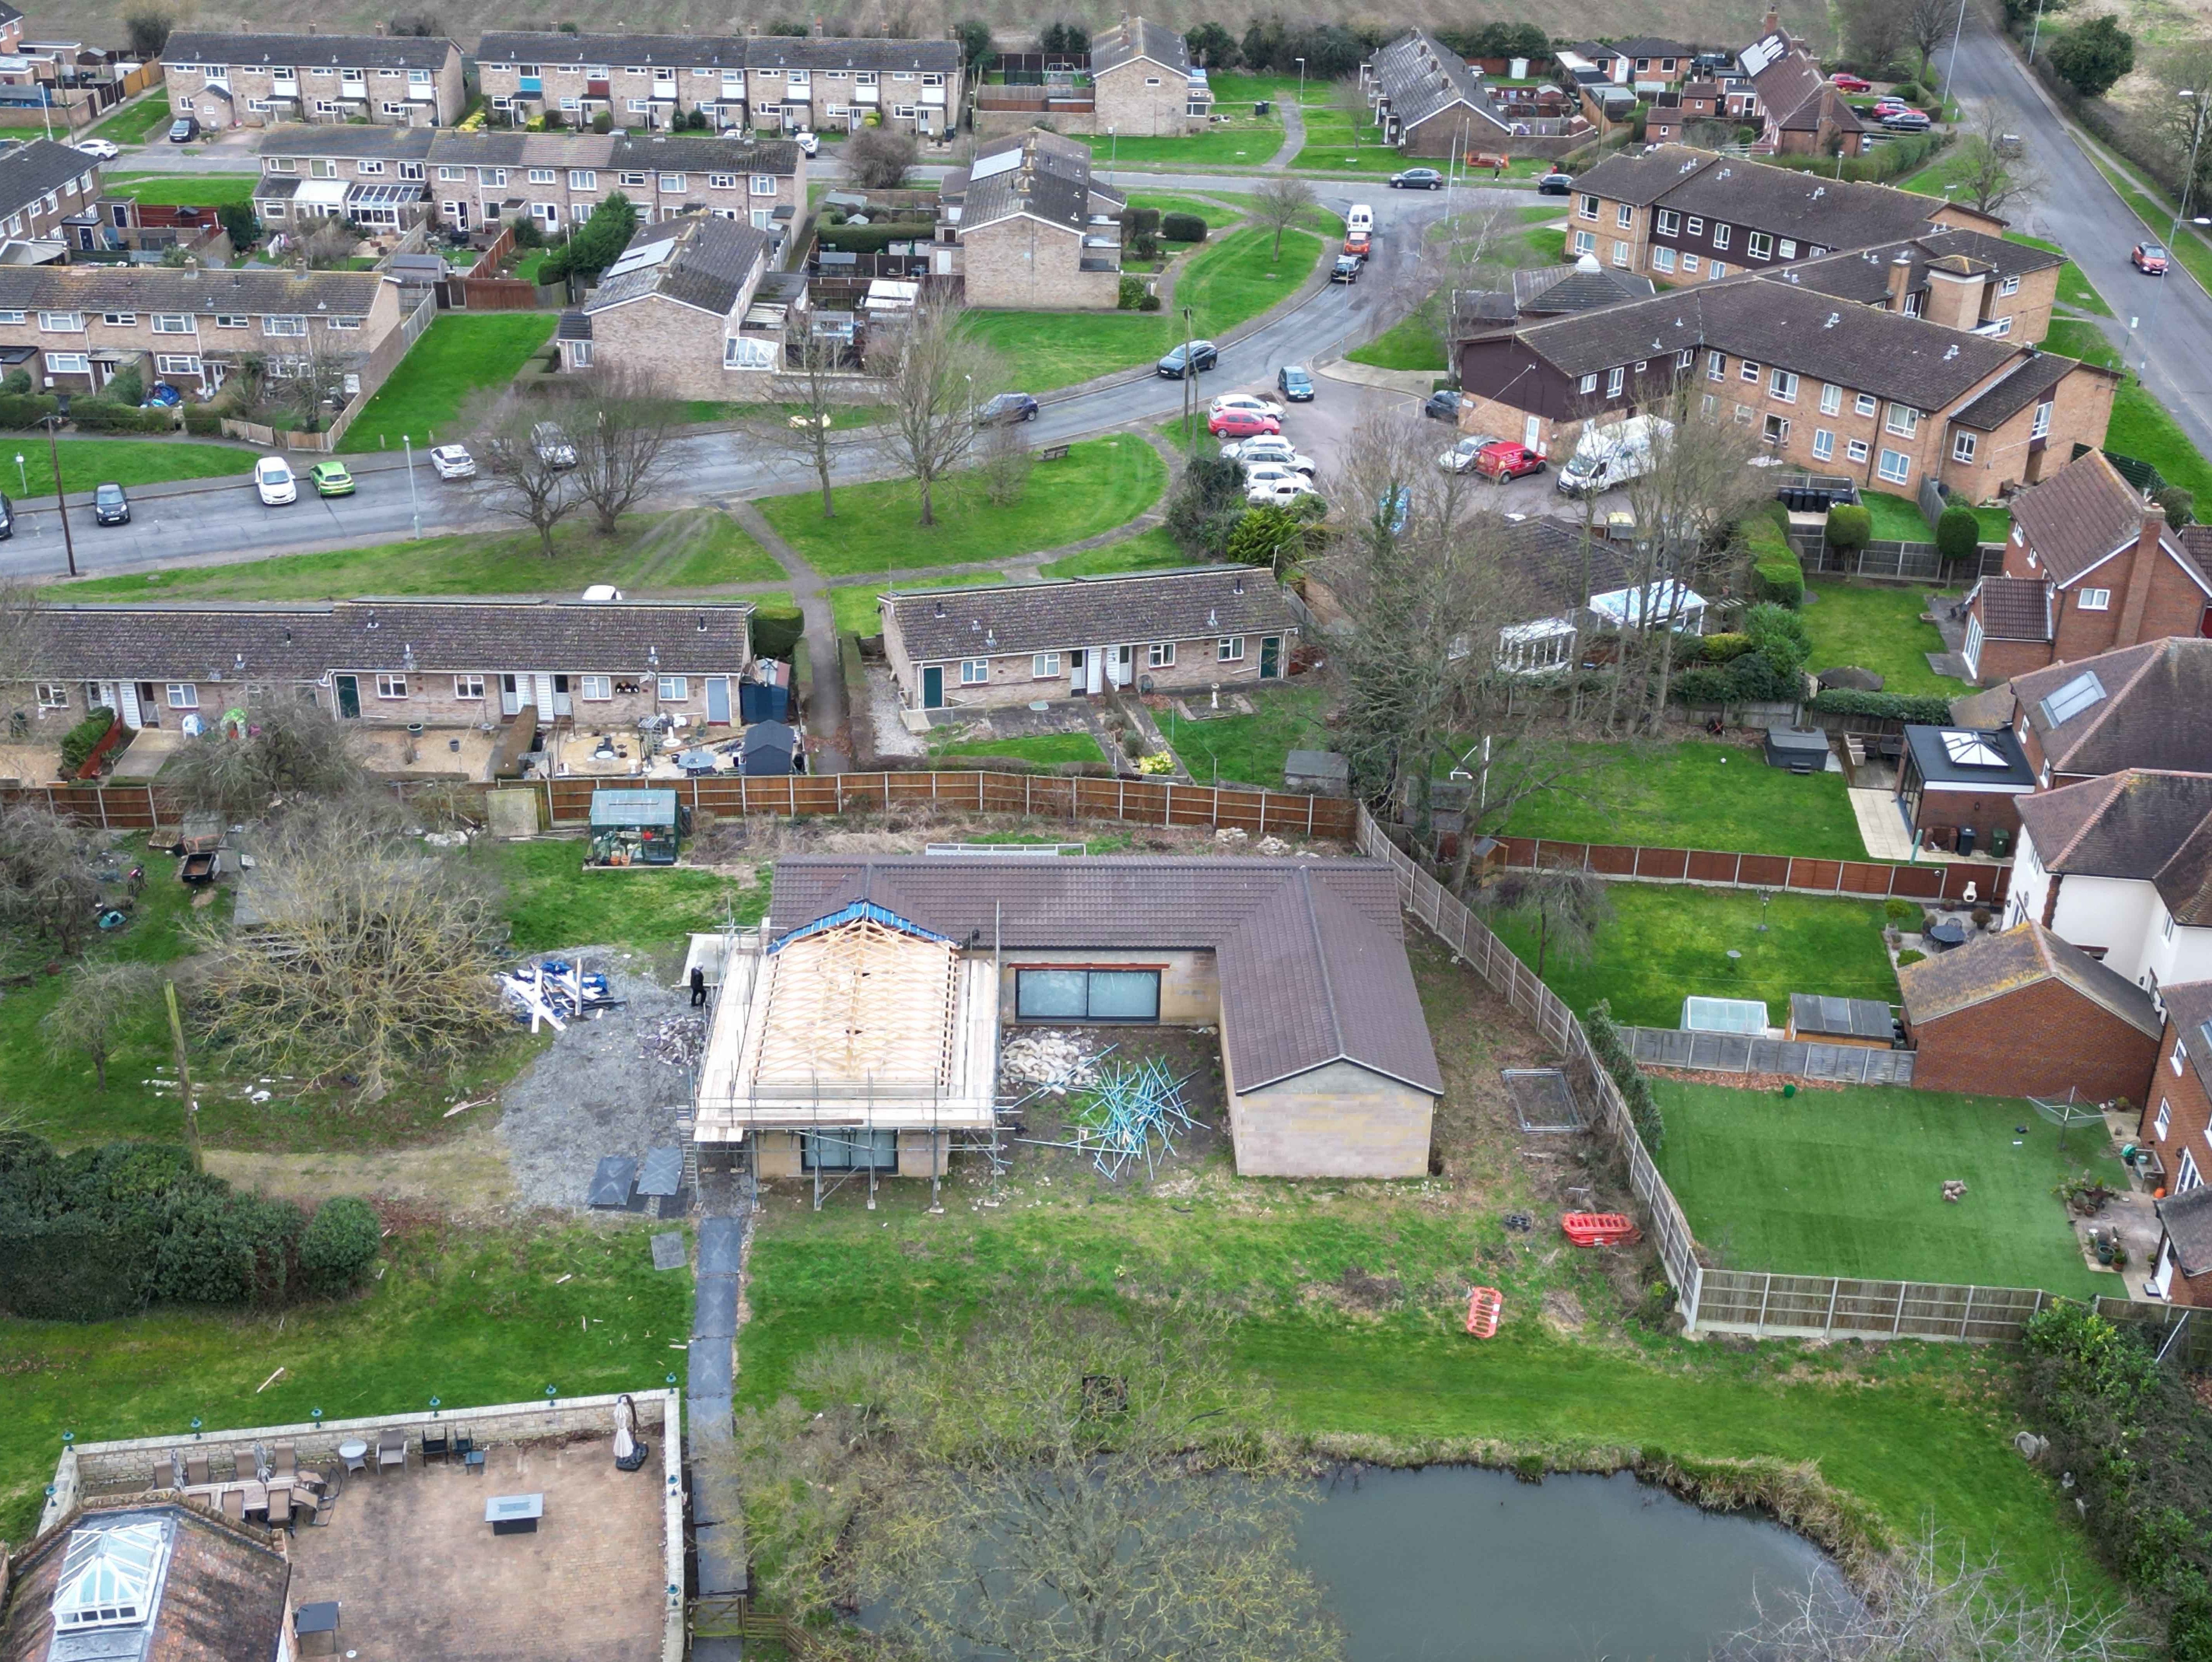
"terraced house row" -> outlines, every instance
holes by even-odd
[[[171,35],[161,54],[171,109],[215,131],[234,126],[264,126],[291,120],[423,127],[452,125],[465,112],[466,98],[461,50],[446,38],[374,35],[273,34],[179,31]]]

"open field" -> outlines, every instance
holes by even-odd
[[[1808,604],[1801,613],[1813,647],[1808,667],[1817,672],[1850,664],[1873,670],[1885,677],[1885,691],[1957,697],[1972,689],[1969,683],[1937,675],[1927,666],[1926,653],[1943,651],[1941,634],[1933,622],[1923,619],[1937,591],[1916,588],[1820,581],[1808,584]]]
[[[2120,1277],[2087,1267],[2053,1186],[2087,1169],[2124,1188],[2126,1179],[2100,1128],[2074,1127],[2062,1157],[2055,1129],[2021,1101],[1873,1087],[1800,1090],[1796,1096],[1668,1078],[1656,1081],[1668,1131],[1658,1162],[1699,1240],[1730,1268],[2043,1289],[2076,1296],[2124,1295]],[[1954,1177],[1969,1185],[1964,1200],[1943,1201],[1942,1183]]]
[[[348,431],[340,448],[349,453],[398,449],[404,434],[419,446],[462,437],[458,424],[472,395],[504,387],[550,337],[556,318],[545,312],[493,312],[441,315],[404,357]]]
[[[152,483],[234,476],[243,487],[255,456],[249,450],[180,440],[109,438],[64,438],[59,440],[58,453],[63,488],[70,495],[88,492],[100,482],[118,482],[129,488]],[[53,454],[42,434],[15,434],[12,446],[0,440],[0,489],[9,482],[18,484],[17,497],[27,501],[53,497]],[[22,465],[14,466],[14,458],[21,455]],[[4,479],[5,471],[15,473],[14,480]]]
[[[1840,773],[1802,777],[1766,766],[1758,748],[1697,739],[1652,745],[1589,744],[1574,747],[1585,766],[1561,787],[1531,797],[1518,804],[1504,828],[1510,834],[1565,840],[1860,859],[1866,857]]]
[[[783,581],[783,567],[727,515],[711,508],[626,517],[622,535],[611,539],[598,537],[587,513],[574,516],[556,531],[554,558],[544,556],[535,531],[459,534],[356,549],[70,582],[45,591],[58,598],[295,600],[341,598],[368,595],[487,595],[542,593],[572,596],[591,584],[612,583],[627,590],[696,589]]]

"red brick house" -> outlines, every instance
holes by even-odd
[[[2156,1156],[2153,1176],[2162,1192],[2157,1207],[2165,1234],[2153,1266],[2149,1286],[2173,1303],[2212,1307],[2212,1187],[2207,1187],[2203,1170],[2212,1164],[2212,981],[2179,983],[2162,989],[2166,1025],[2141,1116],[2139,1139]]]
[[[2002,575],[1984,579],[1969,594],[1965,656],[1971,673],[1985,684],[2160,638],[2212,634],[2212,527],[2192,525],[2177,533],[2166,525],[2164,511],[2124,480],[2101,452],[2093,449],[2015,497]]]
[[[2017,676],[2008,684],[2002,709],[1987,719],[2008,721],[2043,790],[2049,791],[2137,767],[2212,774],[2212,640],[2191,634],[2154,640]],[[1972,697],[1978,703],[2000,695],[1986,692]]]
[[[2142,1099],[2160,1046],[2161,1023],[2150,994],[2031,920],[1999,934],[1974,937],[1963,946],[1899,971],[1904,1025],[1916,1054],[1913,1081],[1915,1089],[2004,1096],[2063,1096],[2071,1089],[2087,1100]]]

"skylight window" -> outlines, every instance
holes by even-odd
[[[62,1631],[140,1624],[150,1620],[167,1545],[167,1527],[160,1522],[140,1522],[106,1527],[78,1529],[70,1537],[52,1606],[56,1629]]]
[[[1947,754],[1954,766],[1963,767],[2004,768],[2009,766],[2008,760],[1991,744],[1984,735],[1972,731],[1944,731],[1942,737]]]
[[[2061,725],[2084,713],[2106,697],[2107,693],[2094,671],[2085,671],[2068,682],[2043,701],[2042,708],[2046,719],[2054,726]]]

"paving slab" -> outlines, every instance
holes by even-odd
[[[702,1526],[695,1530],[698,1592],[702,1596],[742,1594],[748,1591],[745,1541],[741,1525],[732,1523]]]
[[[698,1398],[727,1398],[732,1394],[732,1348],[729,1337],[696,1338],[690,1343],[688,1394]]]
[[[650,1240],[653,1266],[658,1271],[684,1268],[688,1262],[688,1253],[684,1235],[679,1230],[653,1234]]]
[[[735,1276],[710,1276],[700,1277],[696,1285],[693,1337],[696,1339],[712,1338],[726,1342],[734,1338],[738,1288]]]
[[[714,1216],[702,1219],[699,1227],[697,1272],[702,1276],[719,1273],[734,1275],[740,1271],[744,1225],[737,1218]]]

